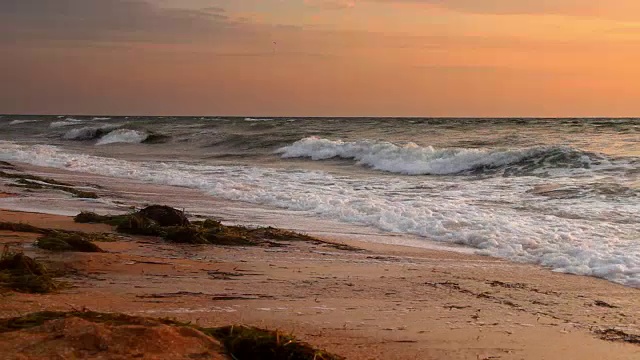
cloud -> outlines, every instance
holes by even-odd
[[[325,9],[333,10],[346,9],[355,7],[357,0],[304,0],[304,3],[309,6],[314,7]]]
[[[439,8],[462,13],[504,15],[551,15],[592,17],[625,20],[639,20],[640,3],[636,0],[612,0],[608,1],[596,0],[478,0],[355,0],[351,1],[345,0],[324,0],[327,3],[352,3],[352,7],[364,3],[385,3],[398,6],[410,4],[434,8]],[[322,0],[318,0],[315,2],[324,2]]]
[[[19,42],[32,40],[39,41],[53,40],[96,41],[102,40],[111,42],[128,41],[172,42],[187,42],[202,38],[214,38],[230,31],[234,32],[251,30],[247,24],[241,24],[231,19],[223,9],[212,7],[199,10],[168,8],[162,8],[148,1],[139,0],[3,0],[0,3],[0,40]]]
[[[431,5],[461,12],[473,13],[496,14],[579,14],[592,13],[602,7],[602,1],[586,0],[539,0],[535,1],[527,0],[484,0],[480,1],[476,0],[402,0],[399,2]],[[381,2],[393,2],[388,0],[373,0]]]

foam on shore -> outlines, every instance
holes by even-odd
[[[410,179],[360,179],[333,176],[321,171],[286,170],[243,166],[215,166],[180,163],[135,162],[68,152],[49,145],[24,146],[9,142],[0,142],[0,159],[103,175],[141,180],[151,183],[190,187],[222,198],[298,211],[303,214],[371,226],[387,232],[413,234],[444,243],[465,245],[476,249],[478,253],[547,266],[556,271],[600,277],[627,285],[640,287],[640,243],[636,242],[640,227],[637,222],[638,204],[631,201],[600,202],[586,200],[579,203],[566,203],[561,200],[549,203],[549,207],[527,191],[532,185],[543,183],[543,179],[489,179],[452,185],[445,180],[418,184]],[[521,209],[505,205],[520,202]],[[614,213],[618,220],[615,224],[610,221]]]

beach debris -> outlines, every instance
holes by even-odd
[[[51,230],[33,226],[25,223],[4,222],[0,222],[0,230],[18,232],[22,232],[35,233],[46,234]]]
[[[226,272],[217,270],[213,270],[207,272],[208,275],[215,279],[222,280],[232,280],[233,277],[238,277],[246,275],[238,272]]]
[[[126,217],[122,222],[117,225],[116,231],[129,234],[135,235],[158,236],[162,235],[161,229],[156,222],[142,215],[136,213]]]
[[[201,292],[177,291],[179,292],[167,293],[155,293],[144,295],[136,295],[137,298],[168,298],[184,296],[192,296],[211,295]]]
[[[303,241],[315,244],[333,247],[338,249],[355,251],[359,249],[346,245],[326,242],[302,233],[271,227],[262,227],[254,228],[243,226],[224,225],[219,220],[209,219],[191,222],[186,217],[183,211],[163,205],[151,205],[137,212],[123,215],[100,215],[90,212],[82,212],[73,219],[78,223],[103,223],[115,226],[118,232],[136,235],[158,236],[169,242],[187,244],[204,244],[234,246],[263,246],[276,247],[285,246],[280,242],[288,242]]]
[[[0,257],[0,286],[21,292],[34,293],[47,293],[55,290],[59,288],[61,284],[53,280],[43,264],[25,255],[21,252],[12,252],[7,245],[5,246]]]
[[[205,329],[205,332],[219,339],[224,345],[227,352],[231,355],[233,359],[242,360],[338,360],[345,358],[321,350],[315,349],[310,345],[306,343],[298,341],[295,337],[276,331],[270,331],[252,327],[239,325],[241,326],[230,326],[214,329]]]
[[[222,301],[235,300],[247,300],[270,299],[274,299],[275,297],[270,295],[258,294],[243,294],[239,295],[217,295],[212,297],[212,300]]]
[[[46,235],[54,233],[62,234],[72,236],[80,236],[90,241],[99,242],[109,242],[114,240],[113,235],[106,233],[88,233],[76,231],[42,228],[25,223],[5,222],[0,222],[0,230],[18,232],[36,233]]]
[[[57,231],[53,231],[37,239],[36,246],[46,250],[61,252],[105,252],[102,249],[81,235],[76,233],[69,233]]]
[[[206,230],[196,226],[173,226],[165,229],[165,233],[162,238],[175,243],[202,244],[210,244],[210,242],[207,238],[207,232]]]
[[[84,211],[74,217],[74,221],[78,223],[102,223],[114,226],[116,226],[126,220],[127,215],[117,215],[113,216],[109,215],[101,215],[91,212],[84,212]]]
[[[596,330],[595,333],[603,340],[609,341],[624,342],[636,344],[640,344],[640,335],[630,334],[618,329],[608,328],[609,329]]]
[[[593,305],[601,307],[610,308],[618,308],[618,306],[613,305],[601,300],[595,300],[593,304]]]
[[[491,282],[487,282],[490,286],[495,287],[500,287],[512,289],[525,289],[527,288],[527,284],[521,283],[510,283],[499,281],[489,281]]]
[[[0,177],[12,180],[15,182],[7,185],[10,186],[36,190],[45,189],[50,189],[57,190],[69,193],[79,198],[90,198],[94,199],[99,197],[95,192],[76,189],[73,185],[55,180],[50,178],[45,178],[34,175],[22,173],[11,173],[3,171],[0,171]]]

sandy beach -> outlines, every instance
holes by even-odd
[[[43,310],[67,311],[78,309],[162,318],[167,317],[208,326],[244,324],[287,332],[315,346],[351,359],[640,359],[640,300],[638,289],[618,285],[601,279],[555,273],[543,268],[460,252],[390,245],[367,241],[365,235],[323,237],[322,223],[311,223],[308,232],[323,239],[326,243],[291,242],[278,247],[239,247],[171,244],[154,237],[117,235],[117,241],[99,243],[105,253],[54,253],[32,247],[38,234],[0,231],[0,246],[7,244],[22,249],[27,255],[60,264],[71,270],[65,279],[73,287],[50,294],[3,293],[0,303],[0,317],[6,318]],[[135,194],[129,184],[99,177],[20,165],[21,170],[62,180],[80,187],[90,186],[102,197],[118,198],[110,207],[73,198],[54,190],[27,191],[6,186],[10,182],[2,178],[0,209],[0,221],[25,223],[40,227],[95,232],[115,232],[111,226],[102,224],[78,224],[69,216],[82,210],[97,208],[115,213],[142,203],[161,203],[180,208],[180,199],[200,197],[203,204],[186,209],[189,214],[215,214],[229,222],[262,225],[272,219],[260,213],[199,194],[195,190],[137,184]],[[294,222],[292,230],[305,231],[303,223]],[[345,244],[357,249],[337,246],[333,243]]]

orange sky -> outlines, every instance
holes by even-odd
[[[312,116],[636,116],[640,115],[640,45],[640,2],[629,0],[596,1],[592,0],[399,0],[4,0],[0,2],[0,40],[3,50],[0,59],[0,113],[148,114],[181,115]]]

